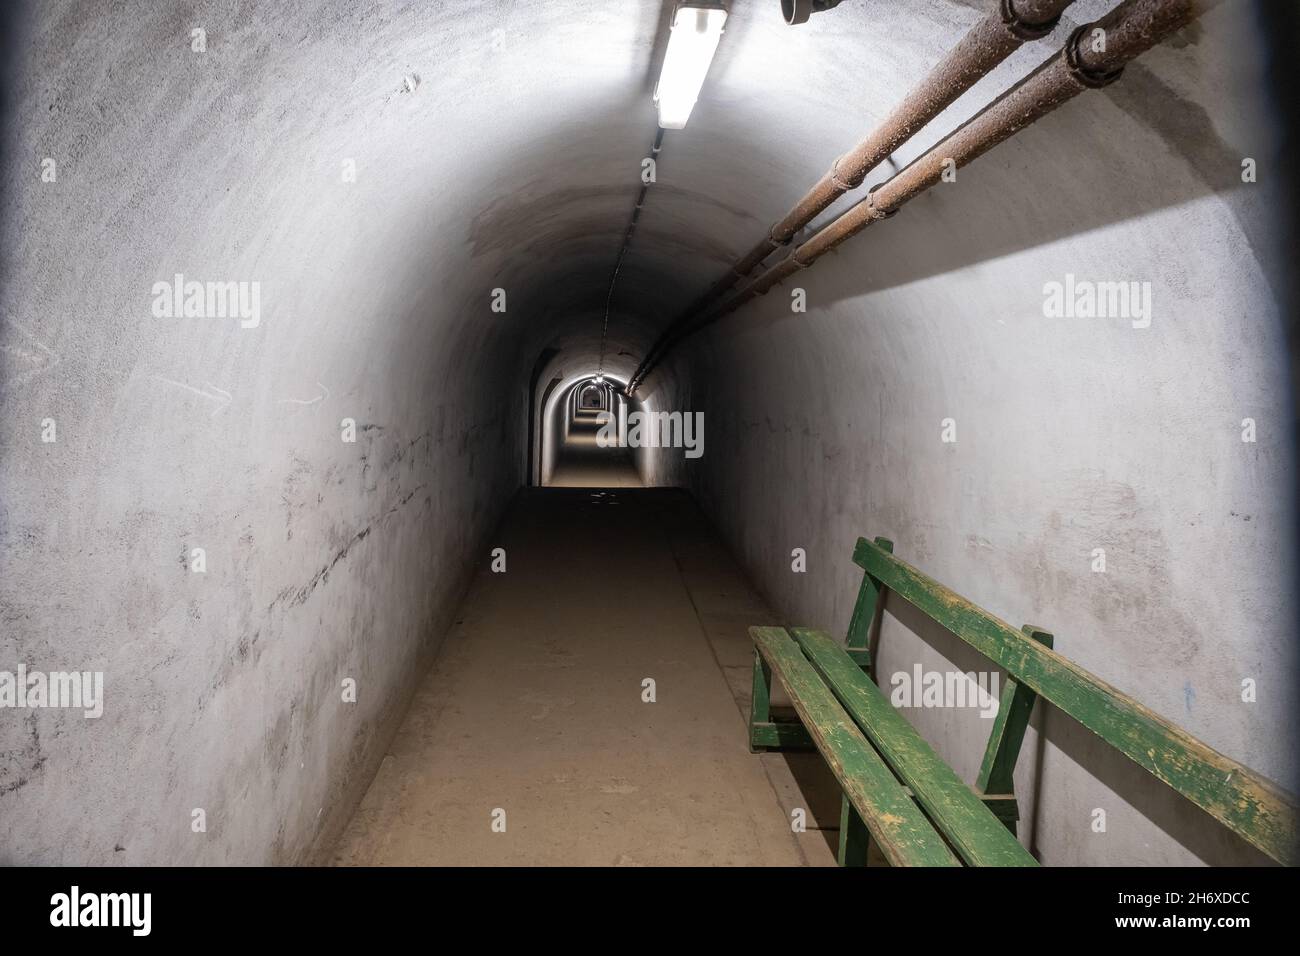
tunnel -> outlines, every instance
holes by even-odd
[[[803,692],[761,642],[772,627],[825,631],[893,701],[888,733],[916,734],[968,789],[981,777],[989,730],[1014,714],[897,699],[912,675],[991,675],[982,699],[1032,687],[1014,774],[1015,842],[1043,866],[1251,866],[1293,857],[1159,767],[1053,689],[1058,672],[1217,766],[1247,769],[1268,806],[1293,806],[1298,774],[1293,136],[1285,85],[1294,15],[1249,0],[847,0],[837,3],[522,0],[446,3],[42,2],[6,10],[0,232],[0,605],[2,613],[0,709],[0,863],[24,866],[834,866],[848,829],[865,819],[876,855],[892,847],[863,806],[907,776],[883,743],[884,791],[845,781]],[[675,36],[705,35],[717,42],[686,120],[668,119],[665,65]],[[902,110],[922,114],[858,177],[845,157]],[[44,705],[30,693],[36,672],[84,675],[83,707]],[[958,623],[1028,643],[1045,676],[1025,676]],[[836,197],[781,236],[780,225],[819,182]],[[758,723],[805,746],[755,745]],[[1252,820],[1286,833],[1285,811],[1252,810]],[[942,79],[951,95],[937,104],[914,92]],[[1046,106],[1016,112],[1041,85]]]

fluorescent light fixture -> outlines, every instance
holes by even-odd
[[[686,125],[716,50],[727,16],[727,11],[721,7],[684,4],[676,9],[661,74],[655,92],[660,127],[666,129],[681,129]]]

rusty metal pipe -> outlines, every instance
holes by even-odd
[[[745,275],[774,249],[789,242],[792,237],[843,194],[861,185],[866,175],[1029,39],[1037,39],[1050,33],[1072,0],[1002,0],[998,7],[968,31],[959,42],[868,138],[864,139],[832,164],[831,169],[798,201],[789,213],[772,227],[768,238],[744,258],[736,269]],[[768,251],[754,258],[765,244]]]
[[[679,341],[766,292],[876,222],[893,215],[907,202],[940,181],[950,161],[960,169],[1085,90],[1099,88],[1117,79],[1124,65],[1200,15],[1212,3],[1205,0],[1126,0],[1103,17],[1074,31],[1062,50],[1058,52],[953,133],[888,180],[873,188],[867,197],[828,224],[790,254],[723,303],[672,331],[651,361],[644,362],[628,385],[632,392],[650,370]],[[1100,30],[1105,43],[1100,50],[1094,40]]]
[[[770,232],[666,329],[642,363],[653,362],[669,338],[756,268],[775,251],[789,244],[798,232],[845,193],[860,186],[867,174],[1027,41],[1049,34],[1073,0],[999,0],[995,8],[974,26],[963,37],[871,134],[835,161],[827,173],[771,228]]]

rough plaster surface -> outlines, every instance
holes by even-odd
[[[368,784],[510,496],[527,475],[528,380],[543,348],[557,348],[537,386],[593,372],[607,285],[655,127],[650,101],[669,4],[652,0],[603,5],[531,0],[460,5],[45,2],[19,16],[5,124],[0,282],[0,666],[104,669],[109,700],[98,722],[55,711],[5,712],[0,727],[0,859],[12,863],[266,863],[319,859]],[[641,398],[656,408],[706,411],[705,457],[639,456],[643,481],[692,487],[770,603],[788,620],[844,628],[855,581],[846,557],[857,533],[891,535],[904,556],[1005,617],[1054,629],[1060,649],[1225,751],[1282,781],[1294,775],[1294,677],[1290,477],[1293,470],[1267,185],[1240,187],[1241,156],[1267,156],[1248,23],[1221,12],[1132,67],[1120,85],[1082,98],[804,275],[811,311],[792,318],[784,288],[716,328],[649,380]],[[670,134],[614,302],[605,372],[626,377],[649,340],[902,95],[984,9],[969,2],[859,0],[790,30],[773,1],[739,0],[689,128]],[[1031,838],[1048,863],[1243,859],[1193,815],[1049,717],[1041,761],[1022,761],[1023,791],[1038,794]],[[1152,282],[1157,312],[1151,328],[1041,318],[1041,285],[1065,274]],[[262,283],[262,323],[152,317],[151,285],[173,276]],[[1107,5],[1085,0],[1051,38],[1026,46],[895,158],[900,165],[1047,55],[1069,28]],[[887,667],[956,650],[891,615],[881,650]],[[916,723],[968,775],[984,734],[920,711]],[[1086,814],[1113,805],[1108,837],[1089,836]],[[1257,705],[1235,702],[1242,675],[1261,680]],[[1088,574],[1090,548],[1107,547],[1111,572]],[[958,444],[938,443],[939,419],[958,419]],[[808,548],[809,574],[789,573],[794,546]],[[1238,441],[1244,416],[1259,421],[1258,445]],[[358,679],[358,704],[340,703],[340,680]],[[41,158],[58,161],[58,183],[41,183]],[[191,833],[192,808],[208,810],[208,833]],[[193,547],[207,550],[205,574],[186,567]],[[207,30],[207,53],[190,51],[193,27]],[[489,311],[492,289],[506,289],[507,312]],[[40,442],[43,419],[57,420],[57,443]],[[341,419],[357,421],[357,442],[340,441]]]

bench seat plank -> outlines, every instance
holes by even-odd
[[[1234,760],[1218,752],[1055,651],[1040,644],[865,538],[859,538],[853,556],[857,565],[1058,708],[1257,847],[1284,864],[1300,865],[1300,851],[1293,802],[1282,788]]]
[[[957,866],[961,864],[847,714],[783,627],[751,627],[749,631],[759,653],[784,687],[802,721],[849,799],[890,863],[897,866]]]
[[[887,697],[833,638],[823,632],[805,628],[790,628],[790,632],[815,669],[867,737],[969,866],[1036,866],[1037,861],[898,711],[890,703]]]

